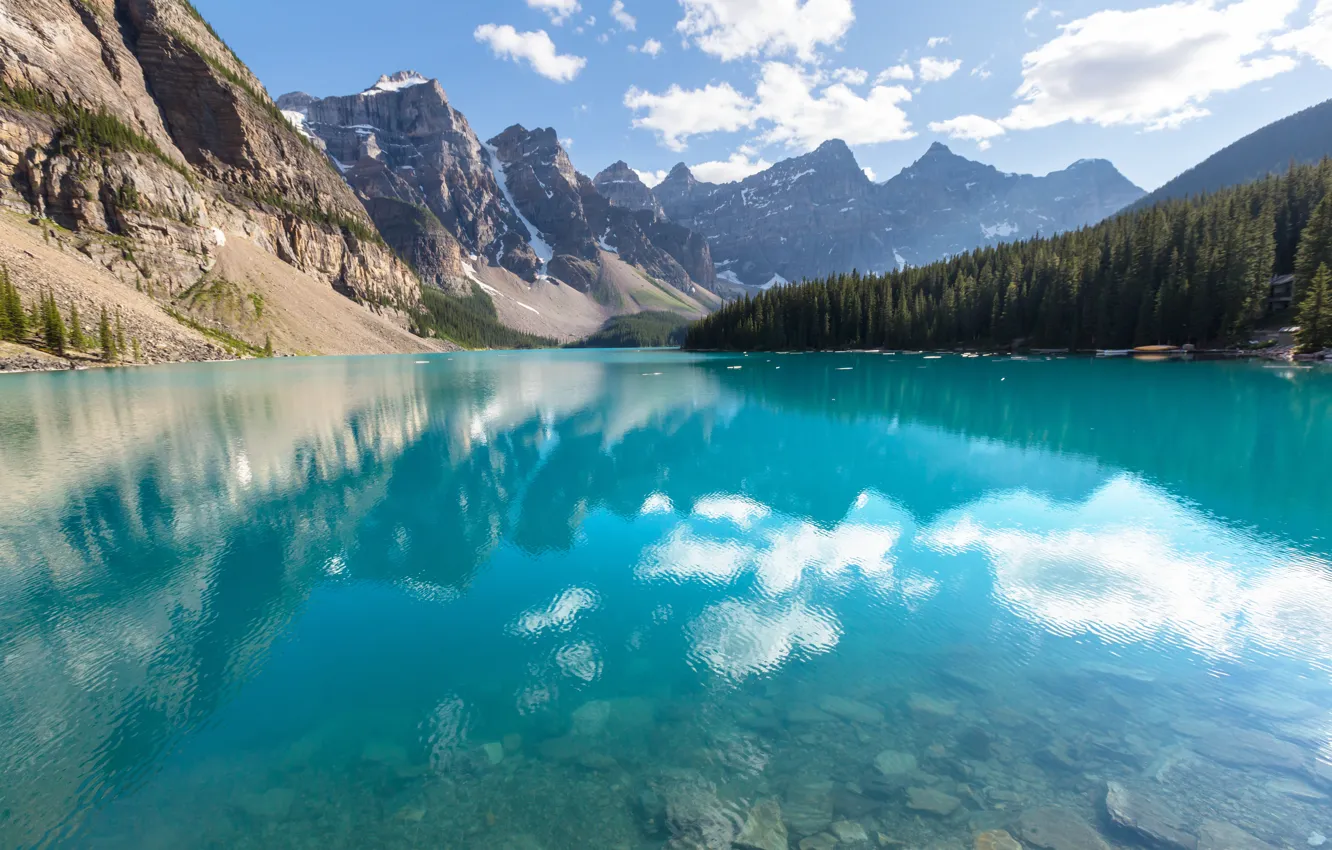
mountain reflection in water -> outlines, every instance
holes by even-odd
[[[1089,791],[1106,778],[1171,805],[1190,837],[1221,820],[1280,846],[1332,825],[1332,574],[1325,486],[1332,472],[1332,374],[1242,364],[984,360],[877,354],[707,357],[670,353],[558,352],[306,360],[4,378],[0,395],[0,845],[578,847],[728,846],[765,799],[778,800],[792,842],[850,823],[913,845],[966,844],[984,827],[1021,832],[1028,813],[1052,809],[1095,824]],[[946,817],[922,819],[913,801],[907,786],[958,802]],[[897,778],[874,766],[880,752],[912,755],[917,767]]]

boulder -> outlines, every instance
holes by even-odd
[[[885,776],[900,776],[912,774],[918,769],[918,763],[916,757],[909,753],[891,750],[884,750],[876,756],[874,762],[876,769]]]
[[[962,801],[955,797],[933,789],[909,788],[907,792],[907,808],[943,817],[950,815],[960,807]]]
[[[782,814],[779,802],[772,798],[758,801],[750,810],[740,834],[733,843],[735,847],[753,850],[789,850],[787,828],[782,819]]]
[[[1022,841],[1043,850],[1110,850],[1109,846],[1086,821],[1070,810],[1058,807],[1049,807],[1029,810],[1020,815],[1019,832]]]
[[[827,713],[846,720],[871,725],[878,725],[883,723],[885,719],[883,712],[879,709],[858,701],[838,696],[825,696],[819,703],[819,708]]]
[[[939,699],[923,694],[913,693],[908,700],[908,707],[912,714],[918,722],[927,723],[933,723],[951,719],[956,716],[958,707],[957,702]]]
[[[976,836],[974,844],[975,850],[1023,850],[1021,844],[1007,831],[1000,829],[981,832]]]
[[[1201,754],[1217,762],[1235,767],[1257,767],[1299,773],[1304,770],[1306,763],[1305,753],[1296,745],[1259,731],[1233,728],[1224,729],[1197,739],[1193,744],[1194,749]]]
[[[806,836],[821,832],[829,826],[833,819],[833,783],[827,780],[809,779],[797,779],[788,787],[782,808],[787,823],[798,834]]]
[[[1134,834],[1152,845],[1170,850],[1197,850],[1197,838],[1184,831],[1182,821],[1157,801],[1148,798],[1117,782],[1108,782],[1104,802],[1109,820],[1118,827]]]

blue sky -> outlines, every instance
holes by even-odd
[[[845,138],[877,180],[887,179],[921,155],[933,140],[1006,171],[1045,173],[1086,157],[1109,158],[1131,179],[1149,190],[1245,133],[1332,95],[1332,0],[1188,0],[1172,3],[1113,0],[934,0],[928,3],[876,0],[398,0],[382,8],[345,0],[194,0],[197,6],[275,95],[298,89],[322,96],[363,91],[381,74],[410,68],[437,79],[484,140],[513,124],[556,127],[578,169],[592,175],[618,158],[644,173],[660,172],[683,160],[707,179],[733,179],[834,137]]]

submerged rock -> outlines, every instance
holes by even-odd
[[[973,725],[963,730],[958,736],[957,742],[959,749],[964,756],[979,761],[985,761],[990,758],[993,741],[993,736],[983,727]]]
[[[773,798],[758,801],[749,812],[743,828],[734,843],[735,847],[757,850],[788,850],[789,846],[787,830],[778,801]]]
[[[786,821],[794,831],[801,835],[811,835],[823,831],[831,824],[833,817],[833,782],[826,780],[797,780],[788,787],[783,808]]]
[[[1029,810],[1021,815],[1019,825],[1020,837],[1024,842],[1044,850],[1110,850],[1109,845],[1078,815],[1067,809],[1054,807]]]
[[[916,757],[909,753],[891,750],[885,750],[877,755],[874,761],[876,769],[885,776],[893,777],[907,775],[915,772],[919,766]]]
[[[919,693],[913,693],[908,700],[908,708],[918,722],[927,723],[937,722],[954,718],[957,714],[958,705],[955,701],[943,700]]]
[[[1116,782],[1109,782],[1106,787],[1105,808],[1111,822],[1120,828],[1136,834],[1155,846],[1180,850],[1197,850],[1198,840],[1183,830],[1183,825],[1179,818],[1155,801],[1147,798]]]
[[[960,807],[962,800],[934,789],[909,788],[907,792],[908,799],[907,807],[913,810],[924,812],[944,817],[950,815]]]
[[[981,832],[976,837],[974,844],[975,850],[1023,850],[1021,844],[1006,830],[999,829]]]
[[[1290,797],[1310,802],[1322,802],[1328,799],[1327,795],[1303,781],[1295,778],[1281,777],[1270,781],[1265,785],[1270,791]]]
[[[867,832],[861,824],[850,821],[839,821],[832,824],[831,831],[837,837],[838,841],[845,845],[853,845],[867,843],[869,839]]]
[[[1306,761],[1304,753],[1300,747],[1263,732],[1241,729],[1227,729],[1197,739],[1193,745],[1197,752],[1217,762],[1236,767],[1261,767],[1298,773],[1303,771]]]
[[[799,850],[833,850],[838,844],[838,839],[834,836],[827,833],[821,833],[802,839],[799,845]]]
[[[1274,850],[1271,846],[1240,829],[1228,823],[1217,821],[1206,821],[1199,829],[1198,850]]]
[[[835,696],[825,696],[819,703],[819,708],[824,712],[843,719],[855,722],[873,725],[882,724],[885,719],[883,712],[875,707],[851,699]]]

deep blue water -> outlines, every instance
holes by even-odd
[[[970,848],[979,832],[1002,828],[1030,847],[1047,847],[1050,818],[1087,828],[1084,840],[1053,849],[1142,846],[1149,839],[1115,824],[1104,804],[1108,781],[1203,850],[1236,850],[1233,828],[1275,847],[1307,847],[1332,829],[1332,372],[1252,363],[1156,363],[873,354],[699,357],[672,352],[563,352],[301,360],[0,377],[0,847],[192,848],[201,847],[659,848],[784,847],[752,830],[781,822],[790,847]]]

